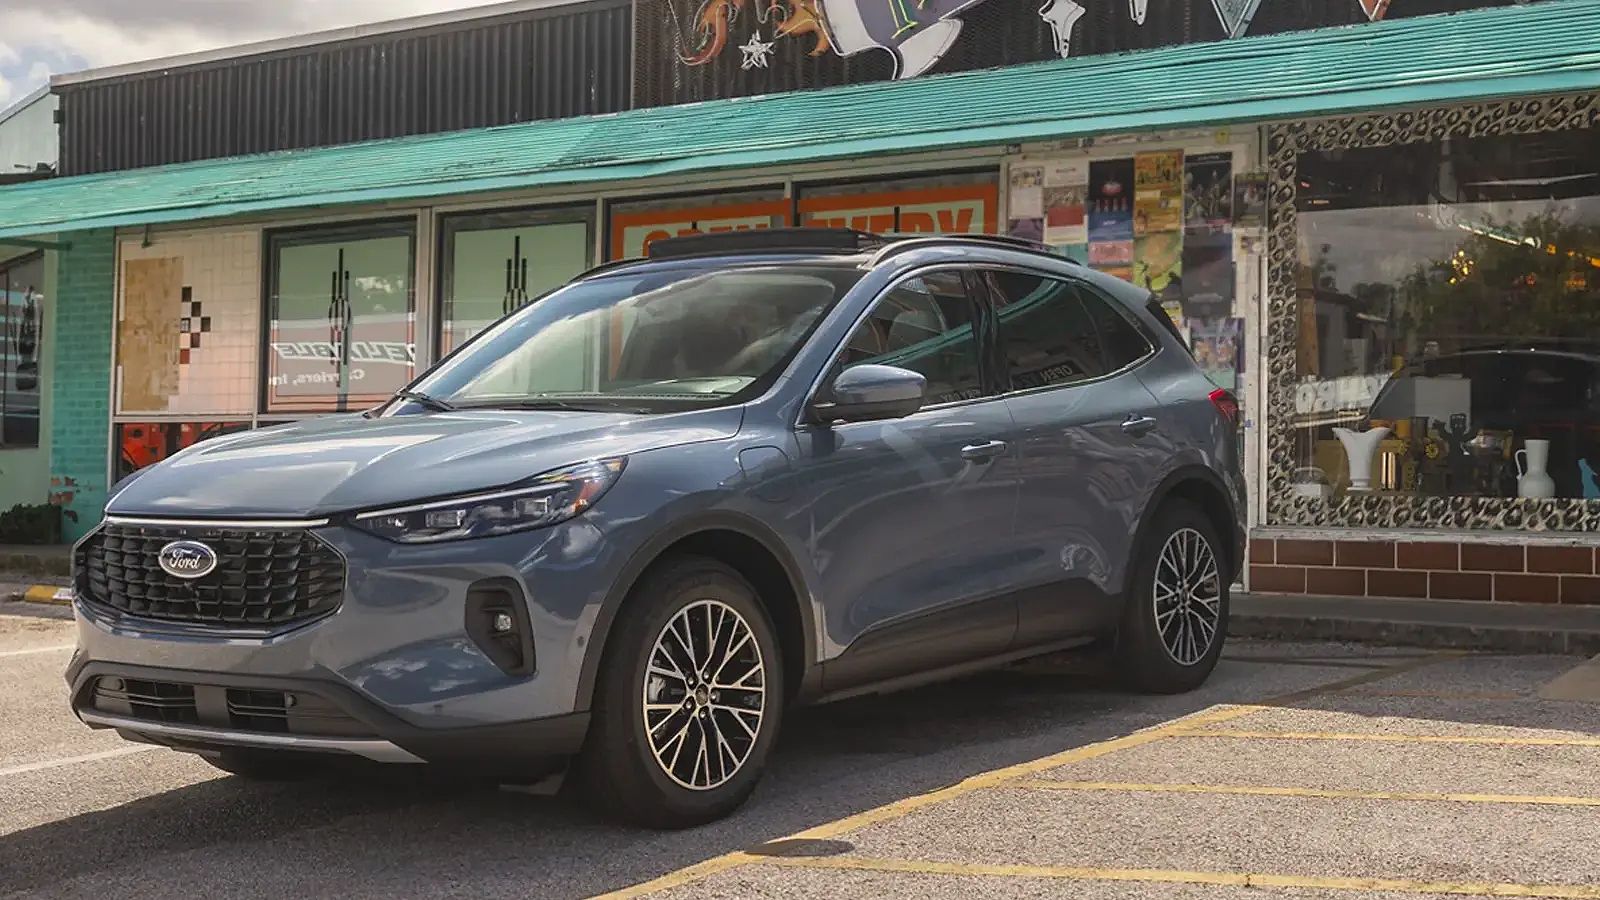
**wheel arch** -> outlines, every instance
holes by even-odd
[[[1234,503],[1220,477],[1208,467],[1188,464],[1168,474],[1152,493],[1138,524],[1132,545],[1135,558],[1148,539],[1162,508],[1174,499],[1191,502],[1207,517],[1224,543],[1222,549],[1226,574],[1230,583],[1243,565],[1244,545]],[[1123,587],[1123,597],[1131,596],[1136,569],[1129,564]]]
[[[730,566],[751,582],[773,621],[783,656],[786,687],[790,698],[808,696],[816,692],[821,668],[816,663],[817,640],[809,596],[799,565],[777,533],[753,518],[732,512],[712,512],[690,517],[655,535],[628,560],[607,594],[590,635],[578,681],[576,702],[578,711],[590,710],[600,665],[609,649],[609,640],[618,619],[641,578],[657,563],[674,554],[689,553],[710,557]]]

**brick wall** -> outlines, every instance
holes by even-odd
[[[1551,544],[1370,540],[1320,540],[1257,538],[1250,543],[1250,584],[1251,592],[1324,595],[1578,604],[1600,604],[1600,547],[1568,546]]]
[[[51,501],[63,508],[66,539],[75,541],[100,521],[106,500],[109,459],[110,390],[115,280],[115,241],[112,229],[65,235],[72,248],[57,254],[57,293],[54,305],[55,363],[52,390],[53,414],[51,429]]]

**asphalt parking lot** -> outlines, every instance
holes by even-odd
[[[576,802],[430,778],[353,779],[335,784],[256,785],[225,776],[196,759],[89,731],[67,713],[60,673],[70,654],[71,622],[0,609],[0,896],[55,897],[578,897],[609,893],[668,898],[832,897],[999,898],[1378,898],[1436,896],[1600,897],[1600,667],[1572,657],[1482,656],[1330,645],[1235,642],[1209,685],[1187,697],[1149,698],[1120,693],[1079,662],[1047,661],[898,695],[862,699],[792,714],[767,781],[746,810],[730,820],[687,833],[657,834],[611,827]]]

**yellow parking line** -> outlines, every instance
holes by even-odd
[[[1598,900],[1600,887],[1575,885],[1480,882],[1430,881],[1408,879],[1310,876],[1242,872],[1009,865],[834,857],[830,858],[775,858],[762,860],[762,864],[788,868],[885,873],[1124,882],[1317,889],[1488,897],[1533,897],[1566,900]]]
[[[1235,730],[1191,729],[1178,732],[1171,736],[1182,738],[1218,738],[1248,740],[1329,741],[1507,746],[1550,747],[1558,746],[1600,747],[1600,738],[1572,737],[1568,738],[1456,735],[1420,735],[1381,733],[1299,732],[1282,732]]]
[[[1513,701],[1527,699],[1534,699],[1527,695],[1507,692],[1461,692],[1410,690],[1365,690],[1358,689],[1338,692],[1343,696],[1375,697],[1380,698],[1402,698],[1479,701]]]
[[[1134,783],[1048,780],[1034,779],[1011,785],[1015,788],[1060,791],[1213,794],[1303,798],[1499,804],[1600,807],[1600,797],[1587,797],[1452,793],[1401,792],[1303,788],[1274,786],[1208,785],[1165,783]]]
[[[1242,705],[1217,708],[1158,727],[968,777],[955,784],[842,818],[772,841],[826,840],[882,822],[898,819],[924,807],[1066,765],[1149,744],[1167,738],[1183,736],[1197,728],[1218,724],[1267,710],[1263,705]],[[744,851],[736,851],[622,890],[601,896],[609,899],[636,898],[694,882],[711,875],[739,867],[764,857]],[[1290,703],[1326,693],[1379,681],[1464,655],[1453,651],[1445,651],[1385,669],[1364,673],[1333,683],[1272,698],[1268,703]]]

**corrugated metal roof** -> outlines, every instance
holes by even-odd
[[[1125,131],[1235,123],[1463,99],[1600,89],[1600,0],[1550,0],[1544,3],[1261,37],[909,80],[680,106],[62,179],[0,191],[0,237],[99,227],[160,223],[333,204],[416,199],[459,193],[761,167],[964,146],[991,145]]]

